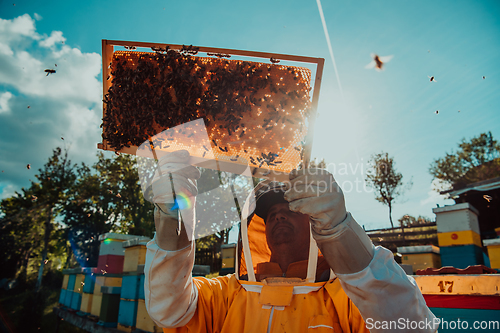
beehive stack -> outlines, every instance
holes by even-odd
[[[93,297],[95,282],[95,278],[92,274],[92,268],[81,268],[84,275],[83,287],[81,297],[81,301],[80,312],[84,315],[90,315],[91,313]]]
[[[100,246],[98,262],[98,267],[94,269],[94,273],[99,274],[122,274],[123,269],[125,250],[122,246],[123,242],[131,239],[138,238],[138,236],[112,233],[107,233],[99,236]],[[141,237],[144,239],[149,239],[146,237]]]
[[[165,52],[148,52],[116,51],[113,55],[111,65],[111,86],[105,96],[105,114],[103,120],[103,139],[116,150],[131,146],[139,146],[162,131],[200,118],[204,119],[212,150],[216,158],[268,169],[289,172],[301,162],[311,107],[309,92],[311,88],[311,71],[306,68],[254,62],[194,56],[190,53],[169,50]],[[200,145],[199,131],[194,128],[185,127],[181,136],[172,133],[154,143],[155,149],[170,151],[187,148],[193,156],[204,157],[210,147]]]
[[[117,328],[121,331],[130,332],[134,330],[136,326],[138,303],[141,287],[143,290],[143,278],[141,281],[141,276],[144,276],[144,269],[146,250],[146,246],[148,239],[136,238],[122,243],[122,245],[125,250],[125,257],[123,270],[122,285],[120,300]]]
[[[500,270],[500,238],[495,238],[497,239],[492,239],[484,240],[483,242],[486,247],[487,247],[488,255],[490,263],[490,267],[497,270]]]
[[[111,286],[101,286],[102,302],[99,316],[99,320],[98,325],[106,327],[117,327],[118,317],[119,312],[121,287]]]
[[[440,250],[438,247],[431,245],[424,245],[422,246],[411,246],[399,247],[397,248],[398,252],[402,254],[402,264],[411,265],[414,273],[418,270],[423,269],[430,268],[437,268],[441,267]]]
[[[95,278],[95,285],[92,300],[91,315],[96,317],[100,317],[103,301],[103,294],[101,290],[102,287],[121,287],[122,279],[121,275],[116,275],[110,274],[100,275],[94,274]]]
[[[438,239],[441,255],[441,262],[443,266],[452,266],[456,268],[465,268],[471,265],[479,265],[484,263],[483,258],[482,245],[478,220],[478,212],[473,206],[468,203],[462,203],[454,205],[432,209],[436,216],[436,220],[438,235]]]
[[[234,244],[225,244],[221,245],[222,259],[222,267],[220,271],[220,275],[222,275],[231,274],[235,272],[235,268],[236,248],[236,244],[232,243]]]
[[[59,304],[68,307],[72,304],[71,303],[72,292],[74,288],[74,277],[73,279],[72,277],[70,282],[70,277],[75,274],[73,274],[73,269],[67,269],[63,270],[63,282],[62,284],[61,291],[59,299]]]
[[[75,275],[75,282],[74,287],[70,308],[74,310],[78,310],[79,311],[81,306],[82,296],[84,284],[85,275],[83,274],[82,273],[81,268],[79,269],[74,269],[78,272]]]

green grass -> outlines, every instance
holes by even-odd
[[[0,311],[2,316],[3,328],[0,324],[0,328],[9,332],[55,332],[57,317],[53,311],[53,307],[57,306],[59,297],[60,289],[46,287],[42,289],[38,297],[34,291],[34,288],[17,288],[13,290],[0,292]],[[59,329],[59,333],[83,333],[84,331],[61,320]],[[5,328],[5,321],[10,329]]]

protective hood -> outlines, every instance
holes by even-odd
[[[252,194],[248,198],[243,206],[239,240],[238,245],[236,265],[236,274],[239,279],[253,282],[262,281],[268,278],[282,278],[289,279],[289,283],[309,283],[329,279],[330,275],[328,265],[319,252],[316,243],[309,232],[309,253],[308,260],[299,261],[289,265],[287,271],[283,272],[278,264],[271,262],[271,251],[268,245],[266,237],[266,225],[264,219],[270,207],[277,203],[283,203],[288,202],[282,197],[287,187],[283,184],[266,180],[258,184]]]

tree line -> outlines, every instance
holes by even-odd
[[[429,172],[438,183],[434,190],[441,192],[448,190],[461,188],[468,184],[490,179],[500,177],[500,145],[493,137],[491,131],[472,138],[468,141],[464,138],[458,145],[458,150],[447,153],[444,157],[433,160],[429,168]],[[374,189],[376,200],[387,206],[389,210],[389,220],[392,228],[394,228],[392,217],[392,208],[397,199],[403,195],[405,191],[410,189],[413,181],[403,182],[403,175],[396,170],[394,158],[385,152],[372,155],[370,162],[370,168],[367,172],[366,179],[367,184]],[[424,223],[427,219],[421,217],[417,218],[406,215],[398,220],[402,226]]]

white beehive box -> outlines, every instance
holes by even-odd
[[[460,231],[466,231],[470,230],[480,234],[478,218],[479,213],[478,210],[468,203],[461,203],[454,205],[436,208],[434,208],[432,212],[436,214],[437,233]]]

